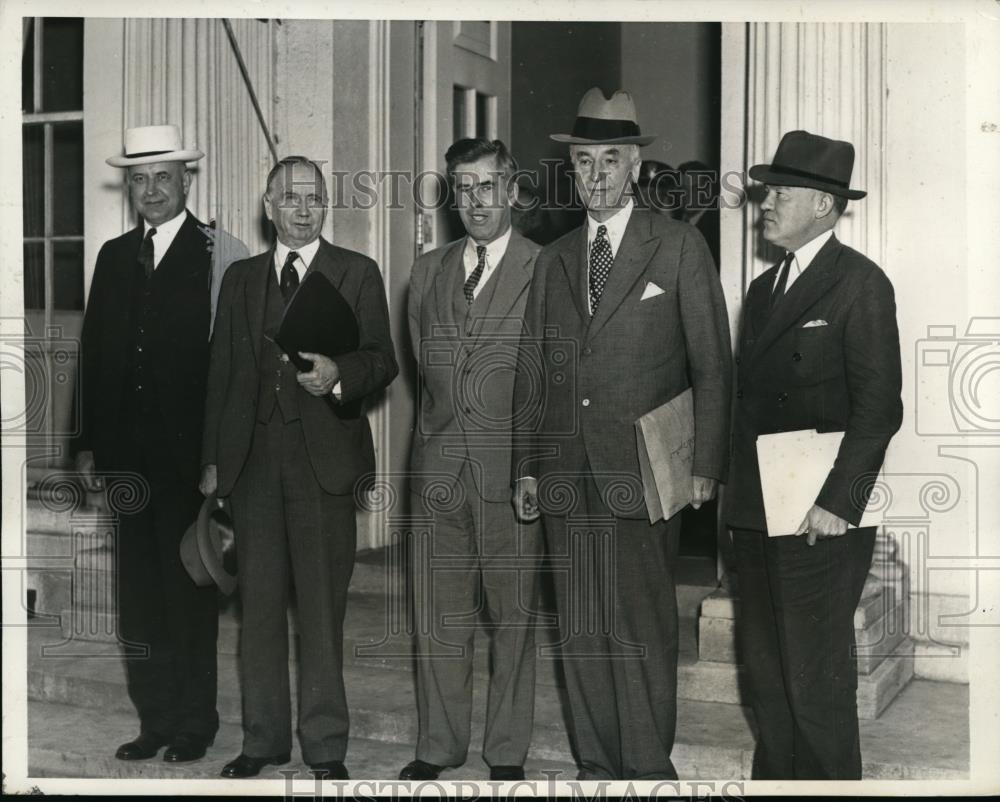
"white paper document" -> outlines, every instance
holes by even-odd
[[[794,535],[806,515],[814,504],[835,461],[843,436],[842,432],[819,433],[815,430],[799,430],[758,436],[756,443],[768,536]],[[859,526],[874,526],[882,523],[882,514],[865,512]]]
[[[694,454],[694,426],[692,389],[688,388],[676,397],[639,418],[635,423],[639,461],[647,510],[651,523],[671,517],[690,503],[692,498],[692,469]]]

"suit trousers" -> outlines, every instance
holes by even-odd
[[[857,676],[853,619],[871,563],[876,531],[870,527],[850,530],[842,537],[820,539],[810,548],[805,536],[769,537],[760,531],[732,530],[740,597],[738,627],[742,661],[748,673],[751,703],[759,731],[751,778],[769,780],[861,779],[861,760],[856,700]]]
[[[344,759],[347,750],[349,719],[343,677],[343,623],[357,544],[354,496],[327,494],[319,485],[310,462],[301,423],[297,420],[286,423],[276,411],[267,423],[256,424],[249,456],[231,496],[242,608],[240,652],[243,698],[244,754],[261,758],[291,751],[291,726],[287,613],[291,582],[294,586],[299,638],[298,683],[298,732],[304,761],[308,764]]]
[[[170,738],[182,733],[210,742],[218,729],[217,699],[217,661],[218,599],[216,586],[198,587],[188,575],[180,559],[179,546],[186,529],[196,520],[203,499],[196,486],[181,482],[169,457],[171,445],[159,416],[155,413],[130,425],[132,449],[126,469],[137,473],[149,486],[148,502],[140,511],[121,514],[117,538],[119,634],[128,643],[126,669],[128,693],[139,715],[141,732]]]
[[[578,779],[649,780],[678,778],[670,757],[675,737],[678,645],[678,617],[675,590],[675,574],[680,532],[680,515],[652,525],[647,520],[615,517],[605,504],[589,472],[577,482],[579,504],[568,516],[546,515],[544,521],[559,618],[562,664],[571,717],[571,734],[580,771]]]
[[[511,503],[486,501],[480,495],[468,461],[464,462],[451,496],[433,500],[415,494],[412,498],[413,510],[430,520],[429,543],[412,543],[411,560],[417,628],[417,701],[419,728],[416,758],[436,765],[457,766],[465,762],[470,741],[473,700],[474,642],[477,626],[484,625],[490,633],[490,672],[483,744],[483,759],[491,766],[523,765],[531,741],[535,687],[535,628],[542,546],[539,524],[518,524]],[[489,622],[480,621],[485,612]]]

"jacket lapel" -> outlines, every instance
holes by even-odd
[[[517,232],[513,232],[505,253],[495,271],[496,285],[488,307],[485,323],[480,329],[477,338],[483,334],[494,333],[500,328],[502,320],[507,317],[519,298],[527,289],[530,283],[532,272],[529,267],[531,260],[531,253],[526,241]]]
[[[456,290],[456,284],[464,274],[462,262],[466,238],[462,238],[451,244],[441,258],[440,267],[435,272],[433,280],[434,284],[433,295],[436,306],[429,319],[433,320],[440,324],[455,325],[453,301]]]
[[[253,267],[248,273],[244,286],[246,317],[251,337],[256,362],[259,367],[261,357],[268,274],[269,270],[273,269],[275,247],[273,245],[268,251],[258,256]]]
[[[797,279],[781,300],[775,306],[765,324],[755,347],[756,353],[762,353],[785,331],[796,323],[806,311],[829,291],[832,286],[840,280],[841,276],[835,269],[842,247],[835,236],[831,236],[817,254],[813,261]]]
[[[560,259],[569,285],[572,298],[584,327],[588,324],[590,318],[587,298],[586,277],[587,256],[586,251],[586,222],[580,227],[568,237],[560,255]]]
[[[596,313],[592,319],[587,334],[588,342],[596,335],[621,304],[642,273],[658,247],[659,238],[651,235],[649,213],[634,208],[616,255]]]
[[[209,242],[206,237],[198,228],[204,225],[188,211],[185,219],[157,267],[156,271],[176,271],[190,273],[205,272],[206,288],[210,285],[211,273],[211,259],[209,249]]]

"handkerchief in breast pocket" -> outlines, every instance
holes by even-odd
[[[653,282],[647,282],[640,300],[645,300],[662,294],[666,291]]]
[[[827,321],[823,319],[817,319],[806,322],[801,328],[811,328],[825,326],[829,325]]]

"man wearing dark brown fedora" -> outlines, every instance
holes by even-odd
[[[145,649],[126,660],[127,689],[139,715],[140,735],[119,747],[115,756],[123,760],[152,759],[166,744],[165,761],[182,763],[202,757],[218,729],[216,647],[218,609],[216,588],[195,586],[182,564],[178,548],[186,528],[196,518],[203,499],[198,491],[204,398],[207,378],[213,285],[230,261],[247,256],[244,244],[201,223],[184,207],[193,176],[185,165],[203,158],[202,151],[183,147],[179,128],[171,124],[126,129],[123,155],[109,157],[108,164],[125,169],[129,197],[139,219],[136,228],[104,244],[97,259],[83,324],[79,382],[81,425],[74,446],[77,467],[88,489],[99,489],[104,472],[130,472],[149,488],[148,502],[140,509],[120,516],[116,545],[119,633],[125,642]]]
[[[883,271],[869,259],[838,241],[832,230],[850,201],[865,197],[865,192],[849,188],[855,154],[852,144],[794,130],[783,136],[771,165],[754,165],[748,173],[767,190],[761,206],[764,239],[786,251],[783,259],[752,282],[746,294],[739,345],[732,479],[725,496],[725,518],[732,531],[739,585],[739,641],[749,680],[750,698],[759,732],[753,765],[753,779],[861,779],[861,764],[856,697],[853,618],[873,555],[875,527],[857,528],[890,440],[902,421],[900,353],[893,288]],[[811,429],[844,433],[834,462],[811,508],[794,511],[798,531],[767,531],[756,440],[759,435]]]
[[[656,138],[641,133],[631,95],[619,90],[609,100],[595,87],[583,97],[572,133],[551,137],[569,144],[577,188],[587,210],[587,223],[541,250],[529,292],[515,384],[513,474],[515,507],[523,520],[544,516],[546,540],[554,578],[567,697],[580,779],[676,779],[670,756],[675,736],[678,629],[674,574],[677,561],[680,515],[650,523],[643,495],[635,427],[635,420],[693,387],[695,434],[691,495],[695,508],[712,498],[728,467],[731,367],[728,320],[720,282],[704,239],[694,227],[634,205],[630,189],[641,171],[640,147]]]

